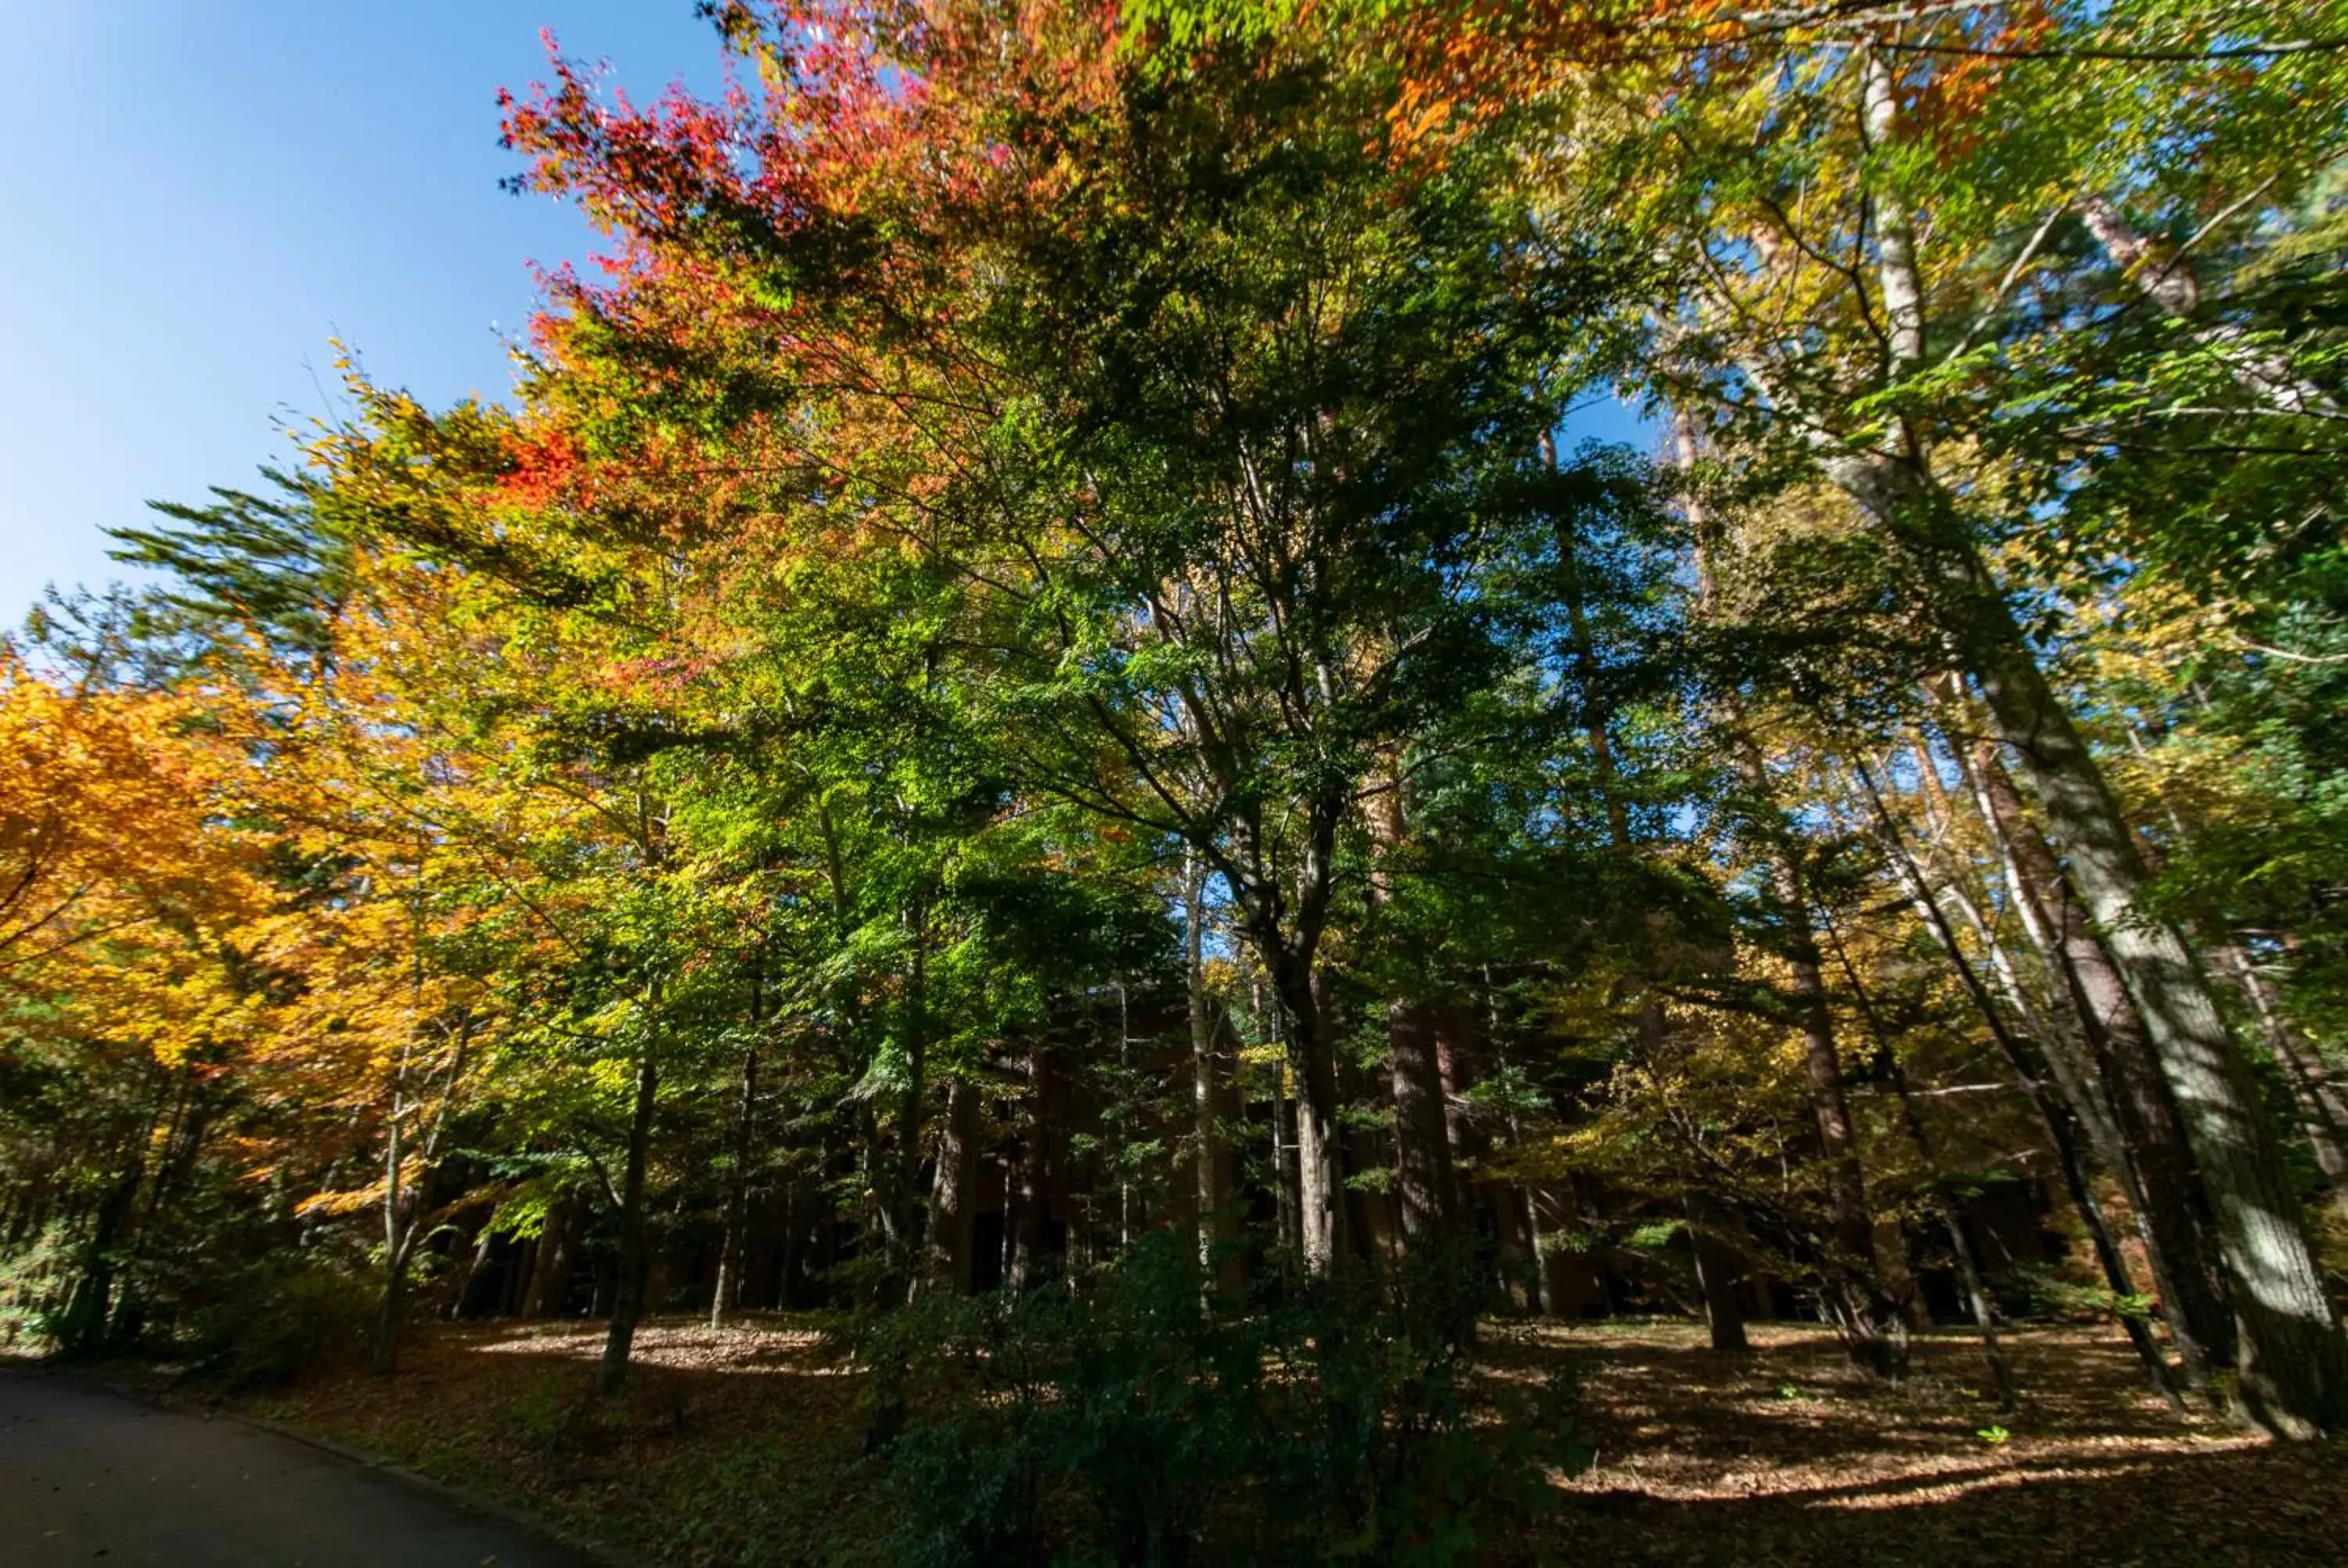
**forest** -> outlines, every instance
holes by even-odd
[[[671,1428],[705,1447],[647,1548],[691,1563],[1606,1562],[1575,1481],[1627,1440],[1595,1405],[1605,1346],[1668,1338],[1689,1389],[1793,1344],[1869,1411],[1935,1377],[1965,1387],[1955,1441],[1993,1458],[2066,1399],[2300,1465],[2348,1424],[2348,5],[2336,0],[707,0],[722,93],[644,92],[560,49],[500,106],[516,197],[572,204],[602,237],[592,264],[545,269],[507,398],[427,407],[343,349],[328,409],[282,466],[109,528],[139,585],[50,597],[0,649],[0,1337],[11,1356],[170,1365],[233,1394],[450,1406],[454,1348],[562,1348],[490,1436],[573,1491],[649,1485]],[[729,1344],[754,1395],[704,1395],[679,1365]],[[754,1403],[767,1437],[721,1446]]]

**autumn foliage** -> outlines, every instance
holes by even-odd
[[[2348,1428],[2348,1350],[2335,1316],[2348,1215],[2341,538],[2343,7],[2268,35],[2243,8],[2196,4],[1184,3],[714,4],[725,90],[642,97],[551,42],[546,78],[501,100],[515,190],[582,210],[602,253],[549,272],[509,404],[431,408],[343,363],[353,417],[312,434],[296,471],[118,536],[172,586],[47,613],[0,665],[0,1332],[83,1351],[146,1340],[237,1363],[239,1317],[311,1311],[385,1369],[428,1317],[592,1316],[609,1395],[653,1313],[827,1308],[859,1326],[873,1449],[957,1473],[984,1449],[1000,1487],[906,1525],[941,1562],[1085,1541],[1123,1562],[1285,1528],[1261,1476],[1293,1460],[1309,1524],[1380,1561],[1477,1552],[1473,1517],[1548,1462],[1473,1382],[1479,1317],[1699,1314],[1726,1356],[1752,1317],[1815,1317],[1868,1377],[1896,1380],[1935,1317],[1967,1334],[1990,1423],[2027,1407],[2002,1333],[2035,1319],[2096,1325],[2155,1390],[2294,1438]],[[1173,1387],[1255,1447],[1181,1457]],[[1578,439],[1608,402],[1641,417],[1639,446]]]

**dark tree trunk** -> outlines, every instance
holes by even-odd
[[[1405,1243],[1415,1257],[1430,1258],[1449,1245],[1453,1223],[1453,1180],[1433,1005],[1415,998],[1396,995],[1386,1005],[1396,1161],[1395,1193]],[[1379,853],[1371,876],[1371,897],[1375,906],[1384,909],[1395,897],[1392,859],[1402,851],[1407,834],[1401,759],[1392,757],[1377,801],[1369,813],[1371,835]]]
[[[594,1391],[600,1396],[615,1392],[625,1377],[637,1325],[643,1314],[646,1264],[644,1189],[659,1075],[651,1046],[647,1042],[640,1054],[620,1202],[618,1254],[611,1317],[594,1379]]]
[[[948,1081],[946,1122],[940,1138],[929,1220],[928,1272],[930,1286],[957,1296],[969,1294],[973,1287],[973,1247],[975,1189],[980,1153],[979,1089],[958,1075]]]
[[[1878,1375],[1893,1376],[1903,1370],[1907,1357],[1906,1333],[1899,1308],[1879,1285],[1874,1230],[1841,1063],[1806,897],[1789,855],[1780,855],[1774,877],[1782,917],[1787,921],[1785,955],[1791,973],[1789,989],[1799,1019],[1809,1097],[1827,1179],[1831,1255],[1825,1260],[1824,1301],[1854,1361]]]
[[[710,1321],[713,1327],[722,1327],[726,1314],[737,1308],[743,1286],[748,1214],[748,1194],[757,1087],[757,1054],[755,1047],[744,1052],[739,1070],[739,1084],[730,1169],[726,1192],[723,1232],[717,1273],[712,1295]]]
[[[104,1346],[110,1317],[118,1252],[145,1175],[143,1162],[134,1156],[100,1204],[83,1266],[64,1312],[59,1337],[62,1351],[70,1358],[92,1355]]]
[[[2015,1064],[2049,1130],[2068,1192],[2116,1303],[2115,1313],[2144,1366],[2155,1391],[2181,1407],[2169,1369],[2143,1313],[2133,1307],[2137,1287],[2088,1178],[2074,1119],[2064,1107],[2051,1103],[2023,1064]]]
[[[1435,1019],[1435,1041],[1438,1087],[1443,1109],[1448,1163],[1453,1177],[1452,1210],[1464,1219],[1474,1212],[1469,1173],[1483,1153],[1479,1132],[1474,1123],[1465,1094],[1474,1082],[1474,1017],[1465,1005],[1446,1005],[1437,1009]]]
[[[400,1327],[405,1307],[406,1278],[411,1225],[406,1213],[409,1194],[404,1194],[402,1179],[405,1059],[403,1055],[400,1081],[396,1081],[386,1141],[386,1187],[383,1209],[386,1248],[385,1277],[379,1294],[377,1317],[373,1337],[370,1369],[375,1376],[387,1376],[396,1371]]]
[[[576,1189],[566,1189],[552,1200],[544,1217],[526,1292],[521,1302],[521,1316],[533,1318],[556,1315],[564,1305],[577,1264],[580,1236],[585,1219],[585,1204]]]
[[[1736,1251],[1725,1237],[1727,1224],[1725,1214],[1705,1194],[1692,1187],[1684,1196],[1684,1210],[1690,1235],[1695,1277],[1705,1313],[1711,1348],[1724,1352],[1745,1352],[1750,1348],[1745,1320],[1736,1293],[1738,1272]]]
[[[1025,1125],[1018,1173],[1017,1204],[1008,1281],[1014,1292],[1027,1291],[1041,1282],[1045,1265],[1050,1168],[1050,1109],[1051,1076],[1045,1050],[1040,1044],[1031,1050]]]
[[[1969,1222],[1964,1214],[1944,1200],[1941,1206],[1941,1215],[1959,1270],[1961,1279],[2002,1410],[2012,1411],[2019,1402],[2019,1388],[1998,1331]]]
[[[1509,1296],[1520,1310],[1559,1319],[1566,1316],[1566,1305],[1540,1236],[1564,1229],[1566,1204],[1552,1184],[1526,1184],[1511,1183],[1494,1184],[1499,1254]]]
[[[472,1236],[471,1254],[464,1279],[448,1308],[448,1317],[452,1319],[502,1316],[510,1289],[502,1285],[492,1298],[489,1286],[492,1273],[499,1269],[496,1245],[497,1233],[485,1218]],[[534,1247],[524,1247],[525,1255],[534,1251]],[[510,1270],[500,1273],[501,1281]]]
[[[1990,992],[1965,955],[1865,769],[1859,771],[1874,807],[1879,833],[1908,885],[1917,910],[1936,938],[2047,1130],[2074,1202],[2118,1303],[2118,1315],[2156,1389],[2173,1403],[2178,1403],[2167,1365],[2141,1317],[2127,1307],[2134,1288],[2092,1193],[2074,1128],[2077,1118],[2046,1094],[2037,1053],[2010,1030]],[[1920,1151],[1930,1151],[1902,1075],[1897,1080],[1905,1115],[1917,1136]],[[1969,1238],[1952,1230],[1952,1242],[1969,1247]],[[1900,1072],[1896,1058],[1890,1059],[1891,1071]],[[1855,970],[1851,984],[1859,989]]]
[[[1294,1130],[1298,1168],[1297,1210],[1301,1258],[1307,1275],[1326,1276],[1346,1253],[1343,1137],[1334,1056],[1326,1038],[1318,979],[1310,964],[1276,941],[1272,981],[1282,1012],[1289,1066],[1295,1080]]]
[[[388,1269],[378,1300],[377,1318],[375,1329],[370,1370],[377,1376],[386,1376],[396,1372],[399,1331],[404,1317],[407,1286],[407,1270],[401,1266]]]
[[[1431,1255],[1448,1247],[1457,1231],[1453,1209],[1455,1188],[1433,1009],[1423,1002],[1395,1001],[1389,1009],[1392,1085],[1396,1114],[1397,1173],[1396,1193],[1403,1232],[1414,1253]]]

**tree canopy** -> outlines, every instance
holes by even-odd
[[[2348,5],[2147,0],[1988,4],[1339,3],[709,4],[727,90],[635,98],[566,56],[502,108],[517,190],[573,202],[603,235],[598,268],[550,274],[509,402],[432,408],[343,363],[353,414],[315,430],[288,468],[114,533],[167,586],[46,609],[0,661],[0,1329],[67,1348],[232,1342],[222,1325],[326,1272],[362,1281],[378,1369],[423,1316],[588,1314],[609,1321],[599,1386],[618,1388],[647,1314],[829,1307],[872,1327],[876,1440],[926,1453],[956,1297],[1007,1301],[988,1356],[1164,1310],[1183,1379],[1251,1391],[1239,1473],[1336,1418],[1264,1368],[1291,1364],[1330,1400],[1357,1368],[1332,1319],[1466,1356],[1480,1315],[1695,1312],[1727,1352],[1751,1316],[1815,1317],[1884,1378],[1936,1313],[1976,1330],[1999,1398],[2016,1397],[2000,1325],[2071,1311],[2127,1336],[2152,1386],[2289,1438],[2348,1430],[2348,558],[2343,558]],[[1297,1484],[1313,1522],[1395,1553],[1435,1526]],[[1646,447],[1579,441],[1581,411],[1612,399],[1641,415]],[[1105,1363],[1076,1360],[1053,1385],[1078,1409]]]

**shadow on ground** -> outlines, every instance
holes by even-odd
[[[1679,1323],[1490,1327],[1483,1343],[1494,1377],[1533,1377],[1562,1362],[1577,1370],[1598,1463],[1568,1484],[1537,1539],[1510,1542],[1492,1561],[1607,1564],[2337,1564],[2348,1561],[2348,1451],[2262,1443],[2203,1413],[2179,1417],[2146,1390],[2124,1339],[2106,1329],[2060,1328],[2015,1334],[2012,1348],[2026,1401],[2013,1413],[1997,1410],[1974,1343],[1952,1334],[1920,1338],[1914,1374],[1896,1388],[1871,1383],[1848,1366],[1829,1336],[1809,1327],[1758,1326],[1752,1355],[1724,1358],[1703,1347],[1700,1330]],[[861,1383],[804,1321],[755,1315],[723,1329],[667,1318],[644,1326],[628,1389],[602,1405],[585,1399],[601,1323],[502,1324],[443,1327],[418,1345],[397,1379],[335,1373],[254,1401],[256,1409],[503,1497],[661,1560],[697,1565],[880,1563],[889,1524],[878,1471],[860,1452],[864,1428]]]
[[[2146,1388],[2132,1353],[2119,1337],[2083,1328],[2025,1331],[2009,1340],[2024,1401],[2012,1413],[1996,1408],[1975,1340],[1940,1333],[1919,1338],[1913,1374],[1896,1388],[1872,1383],[1848,1365],[1830,1337],[1814,1329],[1761,1327],[1751,1356],[1718,1356],[1684,1325],[1629,1327],[1504,1331],[1492,1358],[1504,1371],[1563,1356],[1580,1369],[1599,1462],[1573,1482],[1546,1544],[1553,1559],[1591,1564],[2336,1564],[2348,1561],[2348,1455],[2338,1446],[2275,1445],[2234,1430],[2208,1411],[2178,1415]]]

